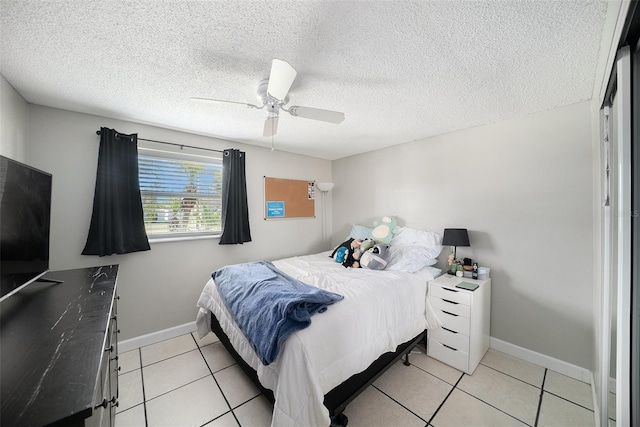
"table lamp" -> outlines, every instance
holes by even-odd
[[[457,246],[470,246],[467,229],[459,228],[445,228],[444,230],[442,244],[444,246],[454,246],[454,262],[457,260],[456,253]]]

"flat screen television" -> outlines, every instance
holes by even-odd
[[[49,270],[49,248],[52,183],[52,175],[0,155],[0,291],[0,302],[42,276]]]

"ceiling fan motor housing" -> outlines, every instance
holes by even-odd
[[[258,86],[256,94],[258,100],[261,104],[267,106],[265,107],[270,107],[270,105],[286,105],[289,101],[289,96],[288,93],[284,100],[281,101],[269,95],[267,91],[269,82],[268,78],[262,80]]]

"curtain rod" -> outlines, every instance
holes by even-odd
[[[142,138],[138,138],[138,140],[152,142],[180,147],[181,149],[185,147],[190,148],[221,153],[224,153],[224,151],[220,150],[199,147],[182,144],[180,144],[168,142],[156,140]],[[120,134],[116,132],[117,137],[124,136],[131,137],[128,135]],[[96,133],[98,135],[102,134],[100,130],[99,129]]]

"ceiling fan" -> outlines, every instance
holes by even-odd
[[[195,101],[214,102],[220,102],[244,105],[250,108],[261,109],[266,108],[267,114],[262,135],[266,137],[271,137],[277,133],[279,114],[280,111],[284,111],[295,117],[299,117],[333,123],[341,123],[345,118],[344,113],[321,109],[298,106],[285,107],[289,101],[288,92],[296,77],[297,73],[293,67],[285,61],[277,59],[273,59],[269,78],[261,81],[257,89],[257,97],[260,105],[241,102],[224,100],[192,97],[191,100]]]

